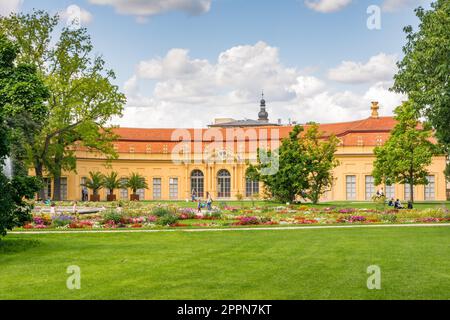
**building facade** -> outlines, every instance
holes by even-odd
[[[137,192],[143,200],[181,200],[190,199],[193,192],[200,197],[205,197],[208,191],[215,200],[235,199],[239,194],[248,199],[256,194],[263,195],[263,185],[258,182],[246,179],[245,173],[249,163],[256,162],[258,148],[267,149],[276,149],[282,139],[288,136],[293,127],[272,124],[268,123],[264,100],[262,100],[258,123],[252,125],[253,121],[238,121],[231,119],[219,122],[207,129],[151,129],[119,128],[115,131],[119,137],[114,146],[119,156],[117,160],[108,161],[101,154],[79,147],[76,152],[77,158],[77,172],[63,173],[61,197],[66,200],[82,200],[82,184],[91,172],[99,171],[106,174],[111,171],[116,171],[124,179],[132,173],[137,172],[146,178],[149,188]],[[334,182],[332,188],[322,196],[324,201],[370,201],[377,190],[383,188],[388,198],[409,199],[409,186],[402,185],[386,186],[376,186],[371,175],[375,158],[373,151],[375,147],[381,145],[388,139],[390,132],[396,123],[394,117],[379,117],[378,112],[378,104],[373,102],[371,116],[363,120],[339,123],[319,124],[324,139],[333,133],[341,140],[336,155],[340,164],[334,171]],[[415,200],[420,201],[446,201],[447,182],[443,172],[446,165],[446,157],[437,155],[429,169],[429,184],[425,186],[415,186]],[[125,200],[129,199],[131,190],[127,189],[115,190],[116,198]],[[50,177],[46,185],[46,196],[52,197],[52,185]],[[106,200],[106,190],[101,190],[101,200]]]

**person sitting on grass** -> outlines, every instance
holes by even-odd
[[[389,208],[390,207],[393,207],[395,202],[394,198],[391,198],[388,203]]]
[[[398,199],[397,199],[394,204],[394,208],[397,209],[402,209],[404,208],[400,200]]]

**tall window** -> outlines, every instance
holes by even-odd
[[[392,186],[385,185],[385,195],[387,199],[395,198],[395,185],[390,185]]]
[[[178,178],[170,178],[169,181],[169,198],[172,200],[177,200],[178,198]]]
[[[424,199],[427,200],[435,200],[435,177],[434,175],[432,176],[427,176],[428,183],[425,187],[424,191],[425,191]]]
[[[138,189],[137,191],[136,189],[136,194],[139,195],[139,199],[141,200],[145,200],[145,189]]]
[[[259,181],[252,180],[248,178],[246,178],[246,197],[251,197],[256,194],[259,194]]]
[[[230,198],[231,196],[231,177],[230,173],[226,170],[220,170],[218,173],[218,181],[217,179],[218,185],[217,183],[218,197],[221,198]]]
[[[404,184],[404,200],[406,201],[410,200],[411,196],[410,184],[406,183],[408,184]]]
[[[161,178],[153,178],[153,199],[157,200],[161,199],[162,196],[161,191],[161,187],[162,181],[161,183]]]
[[[204,197],[204,175],[202,171],[198,170],[194,170],[191,174],[191,194],[195,192],[196,197]]]
[[[375,188],[374,177],[372,176],[366,176],[365,179],[365,196],[366,200],[371,200],[372,198],[375,194],[376,193]]]
[[[61,200],[67,200],[68,192],[68,181],[66,177],[62,178],[60,178],[60,196]]]
[[[128,200],[128,188],[124,187],[120,189],[120,199],[124,200]],[[123,178],[120,180],[122,185],[124,185],[127,181],[127,179],[125,178]]]
[[[45,178],[43,179],[44,183],[44,192],[45,196],[47,199],[51,199],[52,197],[52,179],[50,178]]]
[[[349,175],[351,176],[346,176],[346,196],[347,200],[356,200],[356,176],[354,175]]]

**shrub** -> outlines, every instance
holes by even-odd
[[[158,217],[161,217],[172,214],[172,212],[169,208],[165,207],[155,207],[152,211],[152,215],[154,215]]]
[[[207,213],[204,217],[204,219],[209,219],[214,220],[223,218],[222,217],[222,213],[219,211],[212,211],[214,212]]]
[[[105,223],[110,222],[115,222],[113,223],[118,224],[120,223],[122,219],[122,215],[119,213],[115,211],[111,211],[107,213],[106,213],[103,218],[103,222]]]
[[[69,216],[61,215],[62,216],[58,216],[53,219],[53,225],[56,227],[63,227],[68,225],[72,222],[73,218]]]
[[[159,225],[164,226],[169,226],[174,224],[177,223],[179,217],[173,214],[170,213],[159,217],[157,221],[155,222]]]
[[[381,220],[385,222],[388,222],[393,223],[397,221],[397,216],[394,214],[384,214],[382,215],[381,216]]]

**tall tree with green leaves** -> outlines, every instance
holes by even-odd
[[[450,149],[450,27],[450,0],[436,0],[431,5],[431,9],[427,10],[421,7],[415,10],[416,15],[419,19],[419,27],[416,31],[410,26],[403,28],[406,34],[407,44],[403,47],[404,57],[398,64],[399,70],[395,78],[394,91],[407,94],[413,103],[414,108],[427,118],[435,130],[436,136],[445,147],[447,155]]]
[[[316,124],[312,124],[301,139],[300,142],[304,147],[304,156],[306,159],[306,170],[308,173],[308,187],[302,193],[303,198],[308,199],[315,204],[317,204],[320,198],[326,191],[330,189],[333,183],[333,169],[339,165],[339,161],[335,157],[339,141],[334,135],[324,138],[325,134],[319,131],[319,126]]]
[[[7,156],[13,159],[12,177],[7,177],[0,171],[0,236],[4,236],[8,230],[21,225],[30,218],[30,211],[31,207],[26,200],[32,198],[40,186],[35,178],[29,177],[25,166],[22,161],[24,157],[23,150],[16,146],[27,140],[29,135],[38,127],[42,118],[46,116],[48,109],[44,102],[48,96],[48,91],[34,66],[20,63],[16,60],[19,48],[5,36],[0,33],[0,170],[5,165],[5,160]]]
[[[432,162],[432,157],[437,153],[438,149],[431,141],[433,132],[429,123],[423,123],[419,122],[420,116],[413,102],[405,102],[395,110],[395,118],[398,122],[393,129],[389,138],[383,146],[376,147],[374,151],[376,158],[374,165],[373,175],[375,179],[375,184],[378,185],[382,184],[391,185],[395,183],[410,185],[410,201],[414,203],[414,185],[424,185],[428,183],[427,179],[428,173],[427,168]]]
[[[0,18],[0,30],[18,43],[21,50],[18,59],[35,65],[41,73],[51,94],[48,100],[49,113],[43,124],[42,130],[27,147],[30,164],[34,167],[36,176],[43,177],[45,171],[54,177],[54,200],[60,200],[60,178],[63,170],[69,171],[76,170],[76,162],[74,146],[83,147],[97,151],[105,155],[110,159],[117,157],[112,144],[116,137],[109,123],[112,118],[121,115],[126,98],[113,83],[115,76],[114,71],[106,69],[103,57],[94,55],[92,42],[85,28],[77,28],[64,27],[60,33],[55,30],[59,22],[59,17],[50,15],[43,11],[35,11],[30,14],[19,13]],[[45,197],[41,190],[41,198]],[[53,40],[55,33],[58,38]]]
[[[259,151],[256,165],[249,165],[246,174],[247,177],[253,180],[258,180],[263,182],[266,190],[272,198],[285,202],[289,202],[294,201],[301,191],[307,189],[308,185],[308,173],[306,164],[307,160],[305,156],[305,149],[304,145],[300,143],[300,135],[303,131],[303,127],[296,125],[290,133],[288,138],[283,139],[279,150],[270,150],[266,151],[268,157],[273,159],[278,162],[279,169],[274,175],[265,175],[261,174],[262,170],[270,167],[273,163],[264,163],[261,158]]]

